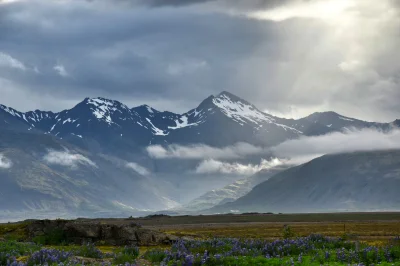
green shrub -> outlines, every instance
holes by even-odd
[[[134,263],[136,259],[139,255],[139,248],[135,246],[126,246],[118,253],[117,253],[115,258],[114,261],[115,264],[118,265],[129,263]]]
[[[42,245],[65,245],[67,242],[67,238],[65,232],[61,229],[55,229],[42,236],[37,236],[32,239],[34,243]]]
[[[97,259],[103,258],[103,254],[104,255],[95,245],[91,243],[87,243],[76,249],[72,252],[77,256],[78,256],[90,258],[99,258]]]
[[[3,242],[0,242],[0,265],[7,265],[7,260],[11,257],[17,257],[27,255],[29,255],[36,251],[40,250],[41,247],[35,244],[31,243],[22,243],[14,241],[7,241]]]
[[[143,256],[145,259],[153,263],[159,263],[163,261],[166,256],[166,254],[164,250],[158,249],[154,249],[146,252]]]
[[[287,239],[290,238],[294,238],[296,236],[292,229],[289,225],[285,225],[283,229],[283,238]]]

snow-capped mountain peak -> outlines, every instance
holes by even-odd
[[[297,120],[275,117],[260,111],[257,107],[233,94],[224,91],[216,96],[212,95],[202,101],[198,107],[183,114],[178,114],[166,111],[161,112],[147,105],[130,108],[118,101],[106,99],[101,97],[91,98],[86,98],[71,109],[62,111],[58,113],[35,111],[23,113],[6,106],[0,105],[0,126],[9,129],[27,130],[37,133],[49,134],[67,140],[81,138],[89,142],[94,140],[99,143],[115,141],[135,143],[136,147],[140,147],[151,144],[164,144],[169,143],[186,144],[201,143],[214,146],[227,146],[239,142],[245,142],[263,145],[272,145],[304,135],[318,135],[337,131],[341,131],[345,128],[362,128],[369,127],[388,128],[387,124],[371,123],[343,116],[333,112],[317,113]],[[391,125],[399,126],[400,122],[395,120]]]
[[[107,99],[99,97],[95,98],[87,98],[85,99],[85,103],[90,106],[89,108],[92,112],[92,113],[97,119],[105,122],[110,125],[117,122],[114,122],[112,117],[114,113],[118,113],[123,114],[127,112],[130,112],[129,108],[125,105],[117,101]]]
[[[219,108],[225,115],[240,123],[252,123],[257,124],[266,122],[271,123],[275,121],[275,119],[260,111],[256,107],[241,99],[227,92],[223,92],[213,99],[213,104]]]

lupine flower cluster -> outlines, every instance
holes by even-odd
[[[26,248],[24,243],[13,243],[8,244],[7,248],[15,248],[15,250],[9,250],[6,252],[0,252],[0,266],[39,266],[43,265],[48,266],[74,266],[91,265],[86,263],[81,258],[91,258],[98,259],[100,262],[95,265],[104,266],[120,265],[125,266],[136,266],[134,259],[126,262],[120,263],[116,261],[102,261],[100,260],[106,256],[93,244],[86,244],[68,251],[66,251],[59,249],[53,249],[43,248],[34,244],[31,244],[30,249]],[[139,255],[137,247],[126,247],[122,249],[122,253],[129,256],[131,258],[135,258]],[[118,257],[114,253],[113,256],[108,256],[109,258]]]
[[[44,248],[39,251],[33,253],[29,258],[27,262],[27,266],[39,265],[43,265],[47,264],[50,265],[56,263],[64,262],[68,260],[73,254],[72,252],[67,252],[55,249],[48,249]]]
[[[92,243],[89,243],[82,245],[80,248],[74,251],[74,254],[77,256],[92,258],[96,258],[99,259],[103,258],[104,254]]]
[[[392,240],[387,247],[377,247],[359,244],[339,238],[331,238],[320,235],[312,235],[308,237],[272,241],[258,240],[234,239],[230,238],[226,239],[195,240],[191,241],[185,240],[179,240],[167,250],[151,249],[140,258],[151,262],[155,265],[169,266],[174,265],[180,266],[209,265],[286,265],[290,266],[307,265],[400,265],[400,245],[397,238]],[[86,258],[90,258],[94,261],[92,265],[105,266],[119,265],[124,266],[134,266],[139,255],[138,247],[131,246],[125,247],[111,254],[103,254],[94,244],[86,244],[78,248],[73,248],[68,251],[64,250],[43,248],[34,244],[10,243],[0,246],[0,265],[13,266],[70,266],[91,265]]]
[[[271,242],[260,240],[216,239],[201,241],[190,241],[180,240],[174,244],[170,250],[160,251],[162,250],[147,252],[148,259],[154,262],[158,262],[162,265],[181,265],[185,266],[198,265],[225,265],[233,258],[237,260],[237,265],[241,265],[239,261],[245,257],[247,262],[242,265],[250,265],[257,259],[262,261],[259,263],[266,263],[267,260],[276,260],[283,265],[307,265],[311,263],[315,263],[323,265],[336,262],[346,265],[372,265],[384,263],[400,262],[400,246],[390,246],[383,248],[372,247],[364,245],[358,251],[355,244],[338,238],[331,238],[320,235],[310,235],[312,236],[302,238],[278,240]]]

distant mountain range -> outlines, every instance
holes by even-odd
[[[390,151],[373,151],[326,155],[299,166],[293,167],[277,174],[266,181],[256,186],[247,194],[233,202],[219,205],[206,212],[208,213],[231,212],[245,212],[249,211],[260,212],[283,212],[287,213],[310,212],[367,211],[383,211],[400,210],[400,154],[400,150],[392,150]]]
[[[307,117],[296,120],[280,118],[264,113],[248,102],[228,92],[223,92],[216,96],[211,96],[206,99],[197,107],[183,114],[176,114],[168,111],[160,112],[146,105],[130,108],[120,102],[101,98],[87,98],[71,109],[56,113],[37,110],[24,113],[0,104],[0,128],[37,133],[50,134],[64,140],[86,148],[97,148],[101,150],[125,147],[129,149],[133,148],[144,147],[151,144],[164,144],[168,143],[181,144],[200,143],[218,147],[226,146],[241,142],[246,142],[252,144],[272,146],[287,139],[296,138],[302,135],[311,136],[324,134],[341,130],[352,127],[359,128],[374,127],[386,129],[392,124],[400,125],[400,121],[396,120],[392,123],[377,123],[367,122],[343,116],[333,112],[315,113]]]
[[[0,104],[0,215],[8,216],[11,212],[54,213],[58,215],[84,215],[104,213],[136,213],[173,208],[186,208],[201,209],[236,199],[250,191],[255,185],[267,179],[251,178],[244,176],[226,176],[222,174],[194,174],[193,170],[201,161],[194,159],[154,159],[147,153],[146,148],[150,145],[166,146],[170,144],[185,145],[203,144],[215,147],[226,147],[242,142],[263,147],[271,147],[290,139],[295,139],[304,136],[316,136],[345,130],[349,128],[375,128],[387,130],[400,125],[400,119],[389,123],[367,122],[343,116],[334,112],[315,113],[302,119],[286,119],[273,116],[263,112],[250,103],[228,92],[223,92],[218,95],[208,97],[195,108],[183,114],[178,114],[166,111],[160,112],[147,105],[130,108],[120,102],[102,98],[86,98],[71,109],[57,113],[42,111],[21,112]],[[245,163],[259,161],[259,156],[255,158],[240,158]]]

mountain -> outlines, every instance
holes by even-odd
[[[218,95],[208,97],[197,107],[183,114],[177,114],[170,112],[161,112],[146,105],[130,108],[120,102],[103,98],[86,98],[71,109],[62,111],[58,113],[46,112],[38,110],[24,113],[0,104],[0,127],[14,130],[38,132],[52,135],[65,140],[86,149],[119,152],[122,156],[126,150],[138,150],[151,144],[179,144],[183,145],[200,143],[219,147],[231,145],[241,141],[256,145],[273,146],[288,139],[296,138],[302,135],[319,135],[341,130],[352,127],[359,128],[371,127],[388,128],[392,124],[376,123],[367,122],[342,116],[334,112],[316,113],[298,120],[278,118],[263,112],[250,103],[228,92],[223,92]]]
[[[15,215],[26,215],[30,213],[32,217],[43,213],[58,216],[78,216],[105,215],[109,213],[120,213],[129,214],[140,213],[147,210],[176,207],[177,203],[170,199],[163,189],[162,181],[154,180],[151,176],[147,176],[131,163],[109,155],[91,153],[54,137],[50,135],[16,132],[0,129],[0,216],[11,217]]]
[[[282,165],[271,168],[262,170],[254,175],[238,180],[231,184],[219,189],[215,189],[208,192],[193,200],[187,204],[174,210],[178,212],[195,212],[205,210],[224,203],[232,202],[248,193],[257,185],[267,180],[271,177],[280,172],[290,167],[289,165]]]
[[[400,210],[400,193],[398,193],[400,186],[400,150],[385,151],[357,152],[352,153],[325,155],[300,166],[291,168],[276,175],[255,187],[246,195],[231,203],[227,203],[211,209],[207,213],[229,212],[234,211],[245,212],[249,211],[268,212],[284,212],[288,213],[305,212],[367,211],[386,210]]]
[[[129,109],[126,105],[119,102],[102,98],[87,98],[71,109],[57,113],[37,111],[23,113],[0,104],[0,116],[5,128],[32,130],[54,135],[61,139],[65,139],[79,145],[92,148],[96,147],[104,149],[103,142],[113,142],[106,148],[121,147],[136,148],[154,144],[177,143],[181,144],[196,143],[202,143],[214,146],[230,145],[239,142],[245,142],[261,144],[279,142],[289,138],[296,138],[301,132],[293,128],[276,122],[275,118],[262,112],[249,103],[227,92],[223,92],[216,97],[210,96],[196,108],[184,114],[175,114],[171,112],[160,112],[146,105]]]
[[[378,128],[384,130],[388,130],[395,126],[399,126],[399,123],[394,122],[390,123],[380,123],[363,121],[358,119],[343,116],[335,112],[330,111],[326,112],[317,112],[310,115],[306,117],[296,120],[291,119],[281,122],[288,125],[302,132],[303,135],[308,136],[314,136],[327,134],[329,133],[342,131],[348,129],[354,128],[358,129],[367,128]]]
[[[249,178],[228,173],[199,173],[195,171],[203,159],[169,158],[152,158],[145,149],[150,145],[161,145],[165,147],[170,144],[189,146],[199,144],[217,147],[226,147],[242,142],[262,147],[274,146],[287,140],[305,136],[314,136],[353,128],[367,128],[374,127],[384,130],[400,125],[399,120],[389,123],[378,123],[362,121],[332,112],[316,113],[304,118],[295,120],[276,117],[263,112],[251,103],[228,92],[222,92],[215,96],[209,96],[196,107],[183,114],[157,110],[147,105],[131,108],[118,101],[102,98],[86,98],[71,109],[55,112],[37,110],[22,112],[0,104],[0,201],[0,213],[10,216],[10,212],[56,213],[88,216],[97,213],[136,213],[149,210],[161,210],[178,207],[199,209],[208,208],[216,204],[234,200],[246,193],[256,185],[269,177],[269,173],[260,173],[259,177]],[[227,159],[222,163],[237,163],[254,166],[260,162],[260,154],[243,158]],[[6,199],[12,199],[12,204],[6,204]],[[262,154],[271,158],[274,154]]]

